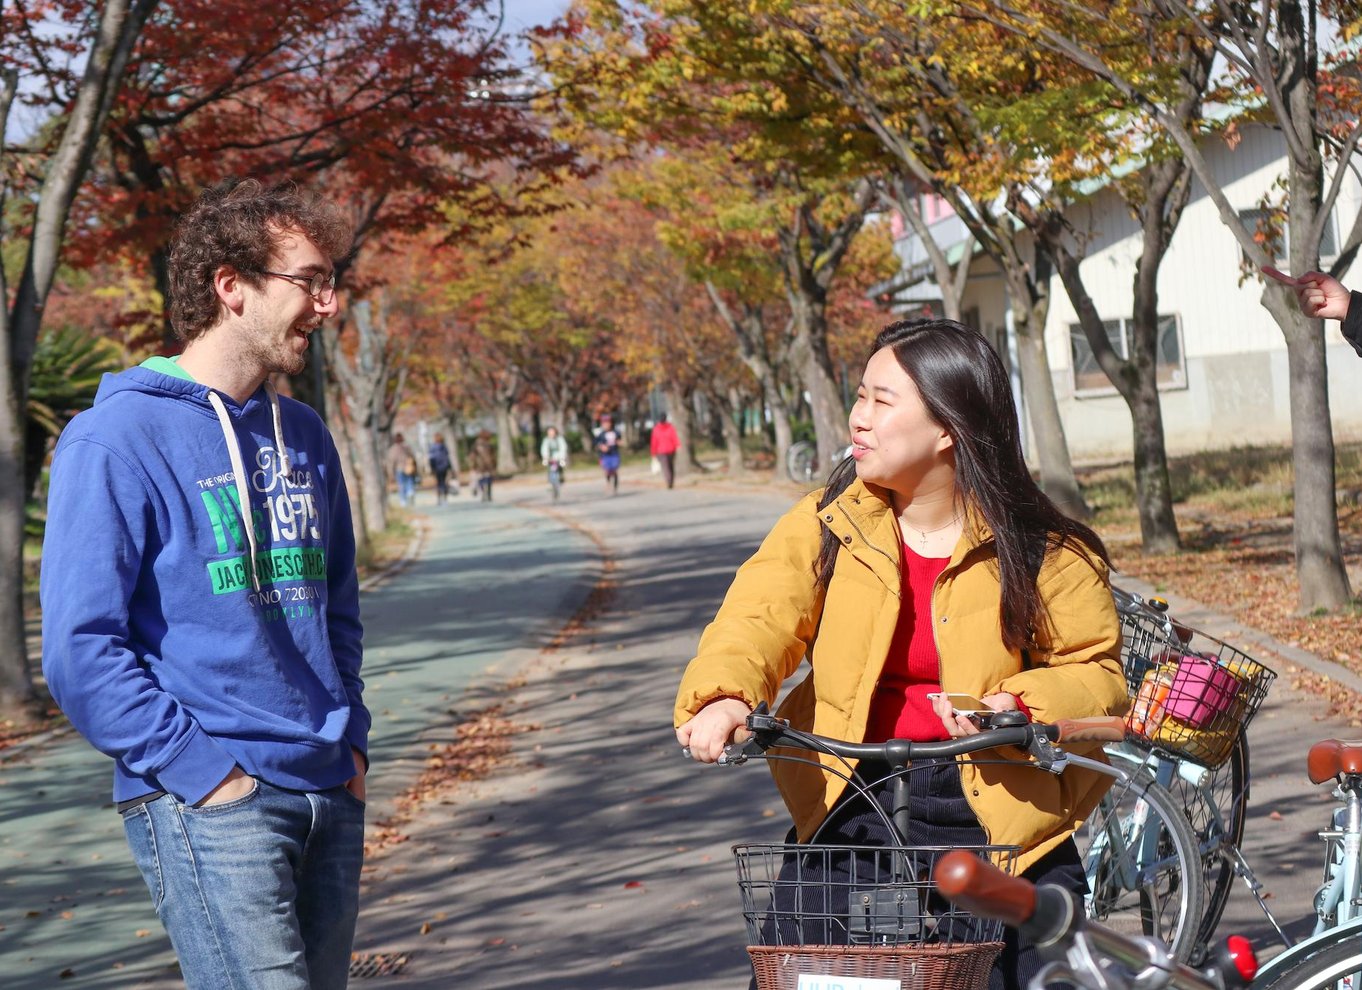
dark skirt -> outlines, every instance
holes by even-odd
[[[845,917],[849,909],[846,902],[853,872],[861,877],[894,861],[891,856],[838,857],[829,861],[817,856],[800,856],[788,854],[782,864],[774,905],[777,921],[768,918],[763,928],[763,940],[770,944],[826,944],[846,941],[846,935],[820,921],[812,932],[808,923],[789,931],[796,917]],[[908,775],[910,820],[906,846],[915,847],[983,846],[988,841],[963,792],[958,764],[953,760],[916,763]],[[872,808],[869,798],[849,788],[812,840],[818,845],[881,847],[899,844],[882,815]],[[1030,979],[1044,964],[1033,944],[1008,928],[1004,934],[1004,947],[991,973],[989,990],[1025,990]],[[1028,869],[1024,875],[1031,882],[1057,884],[1080,895],[1087,892],[1083,866],[1076,845],[1069,839]],[[873,782],[869,791],[886,816],[892,817],[893,784],[885,778],[888,769],[862,766],[862,775]],[[970,939],[969,929],[958,924],[947,935],[953,939]],[[823,903],[811,903],[810,895],[830,899]],[[793,830],[787,842],[795,843]]]

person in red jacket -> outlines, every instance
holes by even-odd
[[[675,454],[679,447],[679,438],[674,427],[668,420],[666,413],[661,413],[652,431],[650,446],[652,456],[659,460],[667,489],[673,488]]]

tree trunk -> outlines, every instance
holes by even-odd
[[[1143,252],[1135,274],[1132,348],[1128,360],[1116,353],[1080,273],[1080,262],[1062,242],[1061,223],[1042,224],[1034,217],[1029,223],[1045,242],[1080,321],[1085,336],[1101,368],[1126,402],[1132,421],[1136,499],[1142,538],[1142,548],[1145,553],[1166,553],[1178,550],[1180,545],[1173,508],[1157,382],[1157,273],[1166,241],[1146,224]],[[1162,217],[1149,222],[1162,223]]]
[[[0,273],[0,471],[0,600],[0,711],[21,716],[29,713],[36,698],[28,657],[22,587],[25,502],[23,483],[25,409],[31,363],[46,301],[57,270],[70,208],[85,177],[132,48],[155,4],[154,0],[108,0],[101,7],[79,89],[54,152],[46,164],[21,275],[10,310],[8,286]],[[5,130],[18,76],[5,72],[0,103],[0,134]],[[0,160],[5,153],[0,141]]]
[[[1335,496],[1336,483],[1335,454],[1329,405],[1323,322],[1305,318],[1292,299],[1284,299],[1287,290],[1273,285],[1266,289],[1267,305],[1285,332],[1289,369],[1294,505],[1294,540],[1299,588],[1299,607],[1302,612],[1337,608],[1351,600],[1350,584],[1343,562]]]
[[[513,414],[514,405],[513,400],[503,399],[495,407],[494,416],[496,424],[497,449],[496,468],[499,475],[510,476],[519,473],[519,465],[515,456],[514,439],[517,432]]]
[[[1062,511],[1076,519],[1086,520],[1091,513],[1080,491],[1073,469],[1053,384],[1043,329],[1049,301],[1044,297],[1032,300],[1024,287],[1013,287],[1011,300],[1023,394],[1034,441],[1034,452],[1038,461],[1041,487]]]
[[[825,311],[821,301],[800,294],[790,293],[790,303],[794,314],[796,363],[809,403],[820,464],[830,471],[836,461],[836,457],[849,441],[848,423],[827,345]]]
[[[0,651],[0,713],[17,716],[28,715],[37,697],[32,681],[27,649],[23,594],[23,559],[25,504],[22,477],[24,427],[14,380],[11,376],[0,376],[0,564]]]
[[[674,459],[674,471],[677,478],[695,473],[696,469],[691,432],[690,418],[687,411],[689,406],[688,397],[684,390],[673,384],[661,388],[669,421],[676,430],[678,441],[678,447]]]
[[[332,420],[329,425],[338,450],[350,508],[357,553],[367,554],[370,546],[370,528],[365,518],[365,509],[361,493],[361,480],[356,470],[356,451],[349,417],[343,414],[345,404],[339,384],[333,376],[327,375],[323,382],[324,402],[333,412]],[[319,368],[325,368],[327,363],[324,358],[326,339],[323,334],[315,334],[311,338]]]
[[[742,397],[736,388],[729,388],[726,404],[722,410],[723,435],[727,454],[729,474],[736,476],[744,473],[744,461],[741,430],[736,417],[742,407]]]
[[[355,327],[356,339],[353,358],[346,356],[338,342],[328,350],[327,370],[337,384],[350,438],[354,471],[358,478],[363,523],[370,537],[387,528],[387,480],[383,456],[397,408],[404,391],[407,372],[405,367],[395,367],[401,357],[395,354],[382,310],[375,316],[373,302],[359,299],[350,305],[338,336],[349,326]]]

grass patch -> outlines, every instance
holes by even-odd
[[[357,549],[356,566],[361,581],[386,569],[402,557],[416,532],[410,513],[398,507],[391,507],[388,512],[388,526],[383,532],[371,535],[368,545]]]

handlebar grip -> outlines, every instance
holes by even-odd
[[[978,916],[999,920],[1010,926],[1017,927],[1026,923],[1034,914],[1036,903],[1036,889],[1030,881],[1009,875],[976,855],[962,850],[954,850],[940,859],[933,873],[934,883],[942,894],[966,910]]]
[[[1124,718],[1120,716],[1096,716],[1084,718],[1057,720],[1054,724],[1058,730],[1057,741],[1061,743],[1074,742],[1119,742],[1126,738],[1126,726]]]

